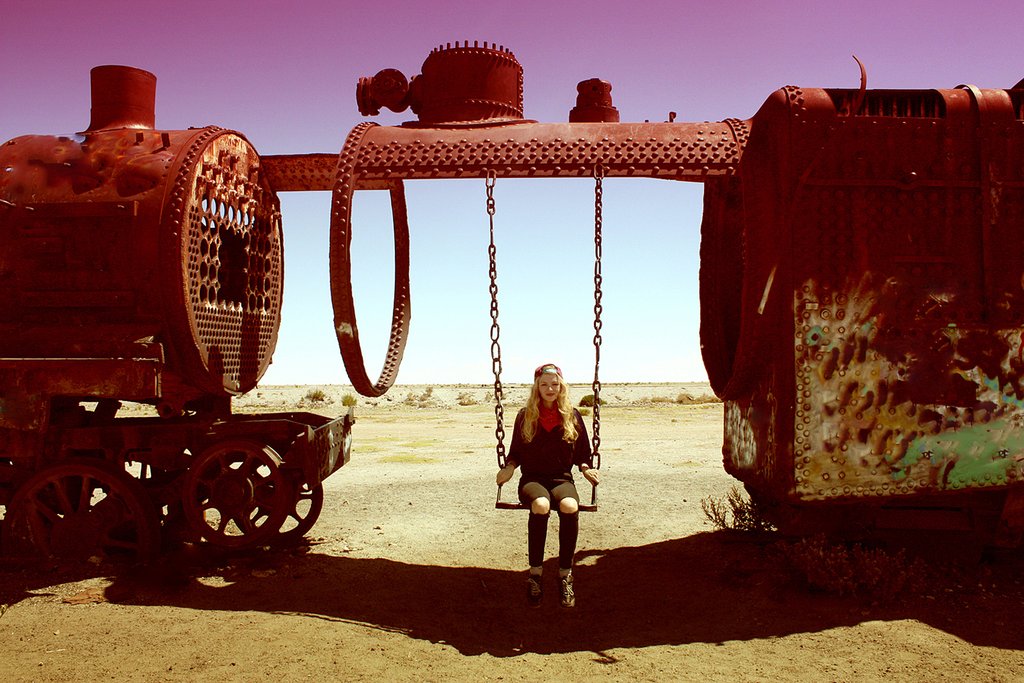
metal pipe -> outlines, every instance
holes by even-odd
[[[151,129],[155,128],[155,106],[156,76],[148,71],[132,67],[116,65],[95,66],[90,72],[92,105],[90,123],[87,132],[120,128]]]
[[[749,122],[735,119],[712,123],[520,123],[499,125],[434,128],[374,126],[367,129],[358,144],[355,172],[360,187],[373,182],[413,179],[482,178],[491,170],[499,177],[590,177],[599,163],[606,177],[649,177],[702,182],[705,178],[735,174],[748,136]],[[332,190],[336,181],[337,156],[325,154],[262,156],[263,169],[276,191]]]

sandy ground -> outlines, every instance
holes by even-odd
[[[604,388],[601,510],[583,515],[575,574],[578,604],[572,611],[559,608],[555,580],[556,520],[549,534],[545,604],[537,611],[525,607],[525,512],[494,510],[494,419],[487,386],[396,387],[382,400],[359,399],[352,461],[325,483],[327,504],[305,547],[229,555],[202,548],[180,548],[153,567],[118,571],[105,565],[35,569],[5,565],[0,573],[0,681],[508,680],[753,681],[1019,681],[1024,671],[1024,561],[1017,552],[962,566],[937,551],[893,600],[815,592],[790,568],[777,538],[713,529],[700,509],[701,498],[722,498],[735,483],[721,467],[722,408],[719,403],[676,403],[677,396],[710,394],[706,385],[611,385]],[[324,387],[326,402],[309,401],[310,387],[268,387],[237,401],[240,412],[302,408],[340,415],[346,387]],[[525,390],[511,388],[508,423]]]

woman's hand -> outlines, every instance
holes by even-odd
[[[507,482],[513,477],[515,470],[515,464],[507,464],[504,468],[499,469],[496,478],[497,485],[502,485]]]
[[[591,484],[595,486],[600,483],[600,477],[598,471],[593,468],[587,467],[584,469],[582,469],[582,474]]]

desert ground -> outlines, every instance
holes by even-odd
[[[600,510],[582,515],[576,569],[576,609],[559,608],[556,587],[557,518],[550,521],[545,603],[536,611],[525,606],[526,512],[495,510],[494,412],[487,385],[396,386],[382,399],[358,399],[351,461],[325,482],[326,507],[304,544],[287,550],[266,549],[232,554],[198,546],[175,547],[155,566],[123,568],[103,564],[0,565],[0,681],[512,680],[747,681],[1021,681],[1024,673],[1024,560],[1020,552],[959,553],[955,543],[936,540],[898,569],[900,590],[890,595],[864,590],[847,595],[816,588],[792,564],[790,539],[714,527],[702,511],[701,500],[722,500],[736,483],[721,465],[722,407],[703,384],[629,384],[603,387]],[[235,402],[240,413],[303,409],[338,416],[349,387],[264,387]],[[510,423],[527,390],[506,388],[506,424]],[[573,387],[577,399],[590,388]]]

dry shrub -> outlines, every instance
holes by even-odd
[[[458,395],[457,401],[458,405],[463,406],[477,405],[479,402],[471,393],[467,392],[463,392]]]
[[[708,497],[701,500],[701,507],[705,516],[715,528],[725,530],[733,530],[757,532],[775,531],[775,525],[767,519],[756,502],[745,497],[737,487],[733,486],[728,493],[725,500]]]
[[[883,548],[865,546],[858,543],[849,544],[832,542],[821,534],[792,543],[782,544],[782,555],[811,588],[840,595],[854,595],[881,601],[887,601],[910,589],[912,579],[925,573],[927,569],[926,564],[918,558],[909,558],[905,550],[889,551]]]
[[[861,544],[830,541],[823,533],[793,542],[779,542],[772,545],[799,577],[812,589],[844,596],[856,596],[878,602],[888,601],[900,594],[913,590],[912,579],[929,573],[928,565],[922,559],[910,557],[904,549],[893,550]],[[717,529],[762,532],[775,531],[775,526],[765,518],[757,503],[746,498],[735,485],[724,499],[703,498],[700,505],[706,517]]]
[[[434,389],[432,386],[428,386],[422,393],[416,394],[409,392],[403,401],[405,404],[419,408],[423,408],[430,407],[434,402],[432,398]]]
[[[304,403],[316,405],[324,403],[329,403],[330,401],[324,390],[318,388],[314,388],[308,390],[304,396],[300,401],[300,405]]]
[[[678,404],[685,405],[717,403],[721,403],[721,399],[713,395],[703,394],[699,397],[695,397],[684,391],[677,395],[674,402]]]
[[[579,407],[593,407],[594,403],[594,394],[587,394],[582,396],[578,404]],[[600,399],[600,405],[606,405],[607,401],[604,399]]]
[[[346,393],[342,398],[342,405],[346,407],[352,407],[357,405],[358,400],[356,396],[350,393]]]

